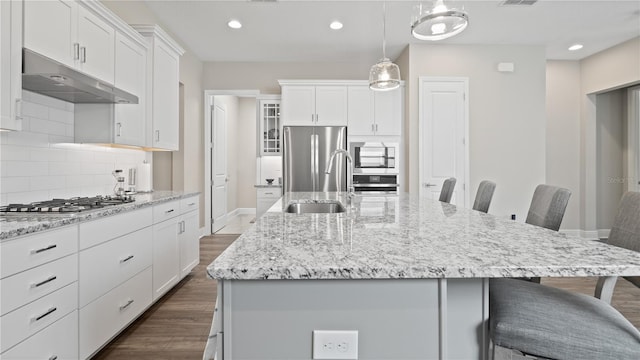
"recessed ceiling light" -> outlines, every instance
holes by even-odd
[[[339,21],[333,21],[329,26],[330,28],[334,30],[338,30],[343,28],[343,24]]]
[[[581,44],[575,44],[571,46],[567,49],[570,51],[574,51],[579,50],[583,48],[583,45]]]
[[[228,26],[233,29],[240,29],[242,27],[242,23],[241,25],[240,21],[233,19],[228,22]]]

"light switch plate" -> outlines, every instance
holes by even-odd
[[[346,331],[344,330],[337,330],[333,331],[329,330],[313,330],[313,359],[322,360],[327,359],[358,360],[358,330],[353,330]]]

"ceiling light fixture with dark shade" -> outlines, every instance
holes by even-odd
[[[418,5],[418,13],[417,17],[412,23],[411,31],[414,37],[421,40],[429,40],[434,41],[446,39],[462,32],[468,26],[468,16],[466,11],[450,8],[445,5],[443,0],[436,0],[433,8],[423,13],[422,5]]]
[[[400,86],[400,72],[399,67],[386,57],[386,3],[383,3],[383,40],[382,44],[383,54],[383,58],[371,67],[369,77],[369,88],[376,91],[384,91],[396,89]]]

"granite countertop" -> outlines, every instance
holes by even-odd
[[[345,213],[331,214],[291,214],[282,212],[283,206],[293,202],[322,202],[335,199],[346,205],[346,199],[335,193],[288,193],[279,201],[215,260],[206,268],[210,277],[216,279],[254,280],[275,279],[365,279],[533,277],[640,275],[640,253],[612,246],[599,242],[570,237],[547,229],[505,219],[429,199],[409,195],[356,197]]]
[[[155,191],[151,193],[143,193],[133,195],[136,201],[120,205],[109,206],[94,210],[75,213],[63,213],[51,214],[35,213],[13,214],[0,214],[0,241],[8,240],[18,236],[29,234],[64,226],[118,214],[165,202],[193,196],[200,194],[197,192]]]

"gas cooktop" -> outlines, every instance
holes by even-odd
[[[134,198],[130,196],[103,196],[99,195],[94,197],[78,197],[66,199],[55,199],[27,204],[11,204],[0,207],[0,215],[15,214],[22,214],[31,213],[44,214],[77,213],[85,211],[94,210],[110,206],[134,202]]]

